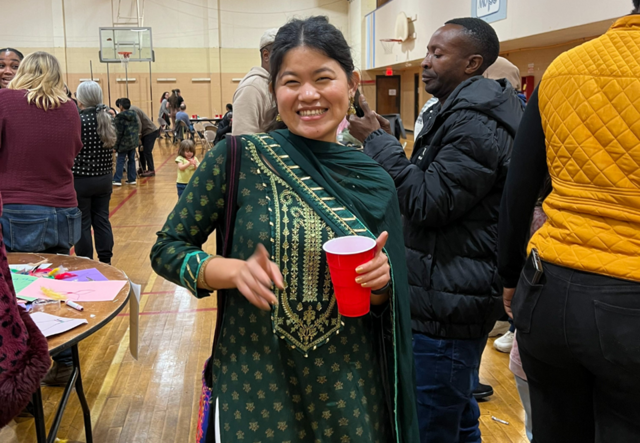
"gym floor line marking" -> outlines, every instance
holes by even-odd
[[[170,310],[154,311],[140,312],[139,314],[140,316],[149,315],[155,315],[174,314],[195,313],[202,312],[217,311],[217,308],[193,308],[195,309],[181,310]],[[117,315],[119,317],[127,317],[131,314],[127,313],[122,313]]]

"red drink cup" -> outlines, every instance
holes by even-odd
[[[374,258],[376,250],[376,242],[372,238],[357,236],[345,236],[328,241],[322,246],[326,254],[338,307],[338,312],[345,317],[359,317],[367,314],[370,310],[371,289],[363,287],[355,281],[357,277],[356,268],[370,261]]]

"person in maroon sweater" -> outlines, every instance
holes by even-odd
[[[72,170],[74,159],[82,148],[80,116],[74,103],[66,97],[60,66],[56,58],[45,52],[35,52],[25,57],[8,88],[0,89],[0,192],[2,196],[2,215],[0,219],[5,245],[8,252],[40,252],[69,254],[71,247],[80,239],[81,227],[81,213],[77,206]],[[67,355],[58,354],[54,359],[54,380],[59,368],[63,368],[67,379],[71,372],[71,353]],[[65,379],[64,375],[56,381],[60,382]]]

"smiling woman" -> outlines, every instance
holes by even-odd
[[[20,51],[12,48],[4,48],[0,50],[0,88],[7,88],[9,83],[15,76],[20,64],[24,57]]]
[[[272,90],[278,104],[279,118],[289,129],[225,139],[208,152],[164,226],[151,253],[152,266],[162,276],[189,289],[197,298],[218,290],[219,327],[212,356],[204,373],[210,400],[200,404],[213,406],[202,410],[197,442],[231,441],[248,435],[280,441],[418,442],[414,391],[407,279],[398,203],[393,181],[376,163],[357,150],[336,143],[336,130],[346,116],[359,81],[344,36],[322,16],[290,21],[277,32],[271,55]],[[356,269],[355,284],[371,291],[369,313],[359,317],[343,317],[337,305],[323,244],[332,238],[355,235],[377,239],[374,258]],[[231,226],[229,254],[214,258],[201,250],[211,231]],[[239,189],[235,196],[226,194],[224,189]],[[239,163],[239,172],[225,166]],[[240,147],[240,155],[232,155],[234,146]]]
[[[336,143],[336,130],[346,115],[360,81],[359,74],[355,71],[349,48],[341,33],[323,33],[323,26],[332,26],[327,23],[299,20],[291,22],[277,34],[282,43],[273,49],[270,60],[271,68],[271,88],[275,95],[279,116],[292,133],[311,139]]]

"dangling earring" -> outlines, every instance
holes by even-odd
[[[276,121],[278,122],[282,122],[282,119],[280,113],[278,113],[276,117]]]
[[[356,113],[356,110],[354,106],[354,102],[355,100],[353,96],[349,98],[350,105],[347,114],[348,116],[357,114]]]

